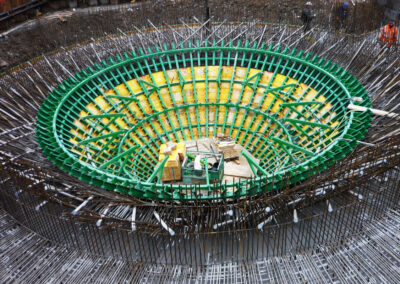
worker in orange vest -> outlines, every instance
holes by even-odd
[[[389,48],[393,45],[397,45],[398,29],[394,24],[394,22],[390,22],[382,28],[379,37],[379,39],[382,47],[383,46],[385,45],[388,49]]]

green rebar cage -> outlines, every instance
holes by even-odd
[[[195,47],[190,43],[167,47],[135,51],[102,62],[73,75],[51,92],[38,112],[36,133],[37,139],[43,151],[57,166],[82,180],[101,188],[146,199],[184,200],[229,198],[261,193],[281,187],[279,181],[289,176],[292,183],[306,178],[311,172],[324,170],[335,161],[344,158],[363,138],[370,124],[370,112],[358,113],[352,112],[347,109],[352,97],[361,97],[363,102],[351,102],[370,108],[370,101],[362,85],[346,70],[323,58],[292,49],[277,47],[245,43],[226,43],[200,45],[198,41]],[[169,141],[178,142],[222,135],[231,136],[260,162],[246,156],[257,177],[252,182],[251,192],[242,182],[196,186],[203,194],[194,193],[193,189],[176,184],[166,185],[159,183],[156,178],[162,168],[158,160],[158,152],[160,145]]]

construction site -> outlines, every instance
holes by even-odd
[[[341,1],[284,1],[149,0],[140,1],[0,1],[0,194],[0,283],[400,283],[400,58],[399,39],[400,1],[389,0]]]

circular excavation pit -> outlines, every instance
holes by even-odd
[[[88,68],[66,80],[47,97],[38,114],[36,135],[43,152],[57,165],[72,175],[99,187],[142,198],[178,200],[230,198],[256,194],[282,187],[280,182],[289,177],[290,183],[298,182],[316,171],[321,171],[350,152],[363,137],[369,126],[370,114],[351,112],[346,108],[353,96],[362,98],[361,102],[352,102],[369,108],[370,101],[362,86],[351,74],[334,64],[321,58],[293,50],[262,46],[259,48],[239,45],[226,47],[217,45],[198,47],[180,45],[180,49],[174,47],[127,54]],[[160,172],[165,161],[159,159],[160,146],[168,141],[179,142],[211,138],[226,135],[243,148],[242,152],[255,176],[251,181],[245,179],[233,182],[216,182],[199,185],[165,184],[160,181]]]

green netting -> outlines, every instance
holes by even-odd
[[[85,70],[66,80],[51,93],[40,108],[37,120],[37,139],[44,153],[58,166],[72,175],[99,187],[143,198],[189,199],[198,198],[226,198],[249,194],[244,184],[237,183],[199,186],[207,194],[194,196],[192,190],[177,184],[165,186],[157,182],[165,162],[158,159],[158,151],[161,144],[170,141],[178,142],[220,135],[230,136],[253,155],[244,154],[257,177],[253,182],[251,194],[257,194],[280,186],[272,180],[282,180],[282,176],[293,176],[292,182],[302,180],[318,167],[320,171],[342,158],[357,145],[357,141],[362,139],[370,123],[370,113],[352,113],[346,108],[353,96],[364,98],[360,105],[370,107],[369,98],[362,86],[351,74],[329,61],[300,51],[262,46],[258,50],[256,42],[250,48],[249,43],[225,46],[223,42],[219,46],[214,43],[210,46],[184,46],[159,49],[127,53],[121,58],[117,56]]]

